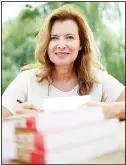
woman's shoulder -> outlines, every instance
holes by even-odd
[[[93,68],[93,75],[96,81],[101,82],[99,83],[103,83],[105,81],[106,77],[108,74],[109,73],[105,70],[101,70],[97,68]]]
[[[21,76],[24,81],[25,79],[25,81],[30,83],[31,84],[38,84],[39,80],[40,82],[40,77],[37,76],[42,72],[42,69],[38,68],[34,68],[32,69],[28,69],[21,72],[20,71],[20,76]],[[46,85],[48,84],[48,81],[47,80],[43,80],[41,83],[41,84]]]
[[[25,70],[20,72],[19,73],[15,78],[13,81],[22,83],[25,84],[23,83],[27,84],[29,82],[36,82],[38,80],[36,75],[40,72],[40,70],[36,68],[34,69]]]
[[[22,71],[19,73],[19,76],[23,77],[27,79],[34,78],[36,78],[36,75],[40,73],[40,69],[38,68],[33,68],[35,69],[30,69]]]
[[[34,69],[29,69],[21,71],[20,73],[24,74],[33,75],[40,72],[40,69],[38,68],[32,68]]]

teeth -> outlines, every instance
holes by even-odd
[[[58,55],[67,55],[69,53],[55,53]]]

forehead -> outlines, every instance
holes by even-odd
[[[52,26],[51,33],[51,34],[56,33],[56,34],[59,33],[59,34],[62,33],[66,34],[67,33],[76,33],[74,34],[78,33],[78,28],[77,23],[73,20],[65,20],[61,21],[63,20],[57,20],[59,21],[55,21]]]

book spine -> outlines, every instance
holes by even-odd
[[[16,120],[14,126],[16,130],[18,128],[23,129],[28,129],[26,130],[36,132],[37,131],[36,122],[36,117],[32,116],[33,117],[29,117],[25,119],[22,119]]]
[[[19,133],[15,133],[15,137],[14,142],[19,145],[22,145],[23,143],[24,146],[29,148],[30,147],[32,149],[36,149],[44,152],[45,150],[45,146],[44,137],[42,133],[34,132],[28,132],[30,133],[24,132],[17,132]]]
[[[17,153],[16,156],[16,160],[17,160],[23,163],[32,164],[45,164],[45,153],[41,151],[33,149],[33,150],[22,147],[19,147],[19,145],[16,149]]]

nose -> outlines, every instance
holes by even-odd
[[[58,43],[57,48],[60,49],[65,49],[67,47],[65,43],[66,42],[60,42],[62,43]]]

